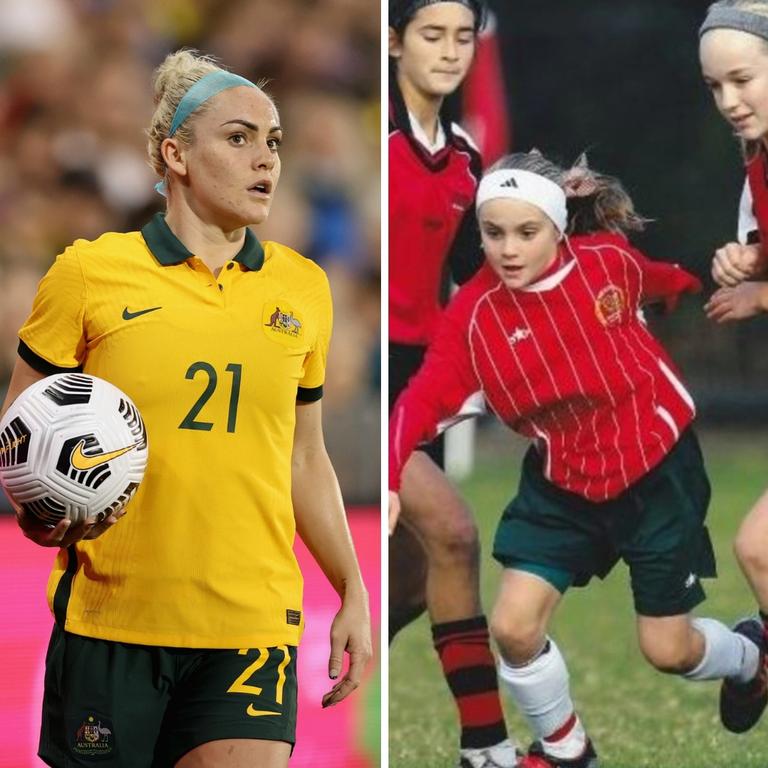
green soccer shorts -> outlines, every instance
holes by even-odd
[[[593,576],[604,578],[620,558],[628,564],[636,612],[646,616],[671,616],[685,614],[706,598],[700,579],[716,577],[716,563],[705,520],[710,497],[710,487],[698,442],[693,431],[688,429],[660,464],[615,499],[597,504],[557,487],[544,477],[541,457],[533,447],[525,455],[518,493],[504,511],[495,535],[493,555],[503,566],[536,573],[563,593],[570,585],[585,586]]]
[[[222,739],[267,739],[295,743],[297,699],[296,647],[288,646],[242,650],[190,649],[144,646],[83,637],[63,631],[55,624],[46,657],[45,688],[39,756],[47,763],[58,768],[88,766],[95,768],[171,768],[186,753],[205,742]]]

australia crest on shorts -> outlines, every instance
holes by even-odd
[[[72,747],[73,752],[82,756],[95,757],[110,754],[114,751],[114,736],[110,721],[94,714],[89,714],[83,720],[75,732]]]
[[[610,284],[599,291],[595,301],[595,312],[598,319],[604,326],[609,327],[617,325],[621,323],[627,306],[627,302],[624,291],[616,285]]]

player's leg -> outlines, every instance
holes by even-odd
[[[97,764],[106,768],[128,768],[151,765],[165,710],[169,700],[173,670],[156,648],[126,645],[66,633],[55,624],[46,658],[45,687],[39,755],[50,766],[90,766]]]
[[[516,760],[514,746],[508,742],[499,696],[495,661],[491,651],[486,618],[482,612],[479,594],[479,546],[476,527],[471,512],[443,473],[425,452],[417,451],[406,464],[401,488],[402,518],[416,534],[423,545],[427,561],[426,597],[435,648],[439,656],[445,677],[457,706],[461,727],[462,764],[471,767],[475,765],[514,766]]]
[[[389,556],[389,597],[388,602],[389,640],[390,644],[398,632],[421,615],[426,610],[427,570],[427,555],[419,539],[404,520],[397,528],[388,541]],[[423,361],[424,348],[389,342],[389,384],[388,393],[390,413],[398,397]],[[442,466],[443,440],[439,438],[423,448],[433,459],[438,466]]]
[[[421,615],[426,609],[427,558],[422,544],[408,526],[407,521],[402,520],[389,540],[389,553],[388,557],[389,569],[389,642],[391,643],[398,632]]]
[[[665,673],[682,675],[691,680],[708,680],[728,678],[743,682],[753,679],[757,673],[760,654],[759,648],[746,635],[732,630],[717,620],[709,618],[693,618],[687,615],[656,617],[638,615],[637,620],[637,630],[639,645],[645,657],[657,670]]]
[[[297,704],[296,647],[285,646],[230,650],[178,651],[179,680],[167,710],[152,768],[214,768],[286,768],[295,739]]]
[[[736,625],[735,630],[746,633],[756,642],[760,642],[764,656],[768,651],[768,545],[768,491],[756,503],[742,523],[734,543],[735,556],[757,600],[759,611],[759,623],[762,633],[758,632],[757,621],[745,620]],[[724,681],[720,694],[720,714],[724,726],[731,731],[742,732],[749,729],[760,717],[768,701],[768,674],[763,663],[759,675],[752,681],[742,684],[732,680]]]
[[[499,594],[492,615],[492,632],[501,653],[499,673],[505,687],[535,734],[536,741],[528,756],[522,759],[521,766],[589,768],[597,765],[596,756],[574,707],[570,692],[568,671],[558,645],[546,634],[550,619],[564,592],[571,583],[572,575],[555,568],[521,564],[521,570],[505,567]]]
[[[738,562],[748,581],[757,600],[766,634],[768,636],[768,492],[767,490],[750,511],[743,521],[737,534],[734,544],[734,551]]]
[[[504,566],[502,586],[493,613],[492,628],[501,652],[500,679],[527,719],[537,738],[529,753],[521,762],[521,768],[547,768],[551,766],[567,766],[571,768],[595,768],[598,758],[571,701],[568,672],[560,649],[546,634],[550,618],[561,597],[571,585],[585,586],[593,575],[606,575],[616,560],[605,555],[609,548],[604,545],[604,526],[596,511],[600,508],[554,486],[545,476],[542,456],[532,447],[524,458],[518,492],[502,514],[494,539],[493,557]]]
[[[174,768],[286,768],[291,754],[291,745],[285,742],[250,739],[222,739],[204,744],[190,751],[176,763]]]
[[[743,620],[732,630],[720,622],[710,618],[693,618],[685,616],[654,617],[638,616],[638,635],[641,650],[650,663],[660,671],[680,675],[691,681],[724,680],[721,692],[721,718],[728,729],[737,733],[747,731],[757,722],[768,700],[761,622],[756,619]]]
[[[618,537],[616,545],[629,566],[635,605],[640,648],[651,664],[661,671],[681,675],[691,680],[726,680],[721,697],[721,715],[725,726],[734,731],[746,730],[757,721],[768,700],[766,693],[762,628],[756,620],[743,621],[732,630],[712,618],[690,618],[690,612],[706,598],[700,579],[715,576],[716,570],[712,546],[704,523],[710,495],[709,485],[695,436],[689,430],[680,440],[668,457],[639,484],[632,496],[634,514],[623,515],[617,522]],[[731,707],[730,694],[731,689],[749,691],[747,706]]]
[[[473,617],[481,613],[479,590],[479,544],[477,531],[471,511],[442,471],[424,451],[417,451],[411,456],[404,469],[401,488],[402,518],[414,532],[424,548],[427,558],[426,594],[428,610],[433,624]]]

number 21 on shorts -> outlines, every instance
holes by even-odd
[[[291,660],[290,652],[287,646],[283,645],[273,648],[257,648],[258,656],[252,663],[248,665],[227,690],[227,693],[238,693],[245,694],[255,697],[261,697],[265,686],[254,684],[254,675],[265,666],[269,659],[271,651],[282,654],[282,658],[277,667],[274,700],[277,705],[283,705],[283,693],[286,680],[285,670]],[[253,717],[268,715],[281,715],[280,711],[257,710],[252,703],[247,706],[247,714]],[[238,655],[246,655],[249,649],[242,649],[238,651]],[[257,679],[262,683],[268,682],[262,677]]]

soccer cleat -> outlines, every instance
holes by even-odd
[[[527,755],[521,758],[517,768],[599,768],[597,755],[591,742],[588,738],[583,752],[579,757],[571,759],[559,759],[545,753],[541,741],[535,741],[531,746]]]
[[[734,733],[744,733],[753,727],[759,720],[768,703],[768,671],[766,667],[766,640],[762,622],[755,618],[748,618],[740,621],[733,627],[733,631],[741,634],[756,644],[760,652],[757,673],[753,679],[745,683],[726,678],[721,685],[720,694],[720,719],[726,729]]]
[[[520,756],[515,746],[508,738],[497,744],[489,747],[481,748],[464,748],[460,750],[460,758],[458,768],[516,768],[520,765],[518,761]]]

